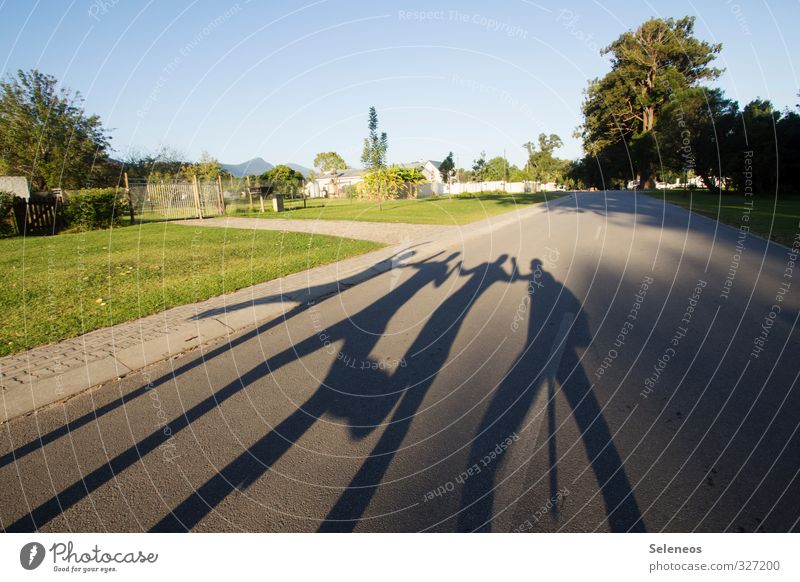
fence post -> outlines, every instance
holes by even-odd
[[[249,211],[252,212],[253,210],[253,201],[249,175],[247,176],[246,177],[246,187],[249,199]]]
[[[130,191],[128,177],[127,172],[123,172],[124,182],[124,186],[129,205],[129,212],[131,225],[135,224],[135,213],[133,201]]]
[[[203,218],[198,185],[197,176],[195,175],[192,182],[193,188],[194,198],[197,215],[198,219],[202,220]]]
[[[225,207],[224,194],[222,184],[221,177],[219,174],[217,177],[218,188],[218,192],[219,208],[221,214],[225,214]]]

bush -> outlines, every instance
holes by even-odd
[[[64,220],[67,227],[79,230],[89,230],[109,227],[120,223],[122,219],[128,216],[128,202],[124,195],[124,191],[113,188],[96,188],[65,192]]]
[[[15,234],[17,230],[13,213],[14,195],[8,192],[0,191],[0,236],[9,236]]]

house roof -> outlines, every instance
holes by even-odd
[[[367,171],[363,169],[353,168],[349,168],[342,171],[336,173],[336,177],[351,177],[360,176],[366,173]],[[316,176],[316,179],[331,179],[334,175],[330,172],[325,172],[327,173],[322,173]]]
[[[23,176],[0,176],[0,191],[4,191],[21,198],[28,199],[29,197],[29,189],[27,179]]]
[[[405,163],[396,164],[396,166],[410,169],[415,168],[422,168],[428,163],[430,163],[438,169],[439,169],[442,161],[428,160],[423,159],[415,162]]]

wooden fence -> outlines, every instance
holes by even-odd
[[[61,197],[56,195],[39,195],[31,193],[27,200],[19,197],[14,199],[13,207],[17,227],[21,235],[45,234],[54,234],[59,230],[63,205]]]
[[[181,182],[150,181],[135,183],[130,183],[125,175],[125,187],[131,209],[131,221],[169,220],[173,219],[202,218],[222,215],[226,210],[220,180]]]

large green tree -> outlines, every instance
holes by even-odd
[[[782,115],[776,127],[778,145],[778,176],[782,193],[800,193],[800,115],[795,111],[786,111]]]
[[[220,162],[214,157],[207,152],[203,151],[199,162],[195,163],[185,164],[181,169],[180,175],[184,178],[189,179],[196,177],[199,180],[207,181],[210,180],[215,180],[220,176],[229,175],[222,167]]]
[[[285,165],[277,165],[260,176],[262,182],[271,186],[274,191],[291,197],[296,195],[301,190],[304,180],[303,174]]]
[[[151,153],[134,148],[129,149],[122,158],[123,171],[127,172],[129,179],[134,180],[173,180],[181,177],[183,168],[187,165],[184,154],[176,149],[166,146],[161,146]]]
[[[501,156],[497,156],[486,161],[486,169],[484,177],[486,181],[507,181],[511,172],[517,169],[508,163],[507,159]]]
[[[316,155],[313,163],[314,167],[321,169],[324,172],[337,172],[348,168],[345,160],[336,152],[332,151],[330,152],[321,152]]]
[[[316,155],[313,163],[314,167],[321,169],[324,172],[332,174],[333,191],[338,195],[338,173],[348,168],[345,160],[337,153],[332,151],[330,152],[321,152]],[[309,178],[313,180],[313,176]]]
[[[51,188],[80,188],[86,186],[102,173],[102,168],[106,163],[110,140],[98,116],[85,114],[81,94],[59,85],[55,77],[34,70],[28,71],[19,70],[15,76],[10,76],[0,84],[0,173],[24,175],[28,177],[33,190],[45,190]]]
[[[482,182],[487,180],[487,168],[486,153],[487,152],[483,151],[480,153],[480,157],[473,161],[473,165],[472,169],[471,176],[474,181]]]
[[[584,121],[580,131],[586,153],[595,156],[621,142],[626,145],[640,179],[640,186],[647,189],[654,186],[657,156],[653,131],[663,107],[668,103],[670,95],[697,86],[702,81],[717,78],[722,71],[709,65],[721,49],[721,45],[704,42],[694,37],[694,18],[688,16],[680,19],[656,18],[646,21],[634,31],[627,31],[601,52],[611,56],[611,71],[601,78],[590,81],[583,107]]]
[[[555,182],[562,179],[569,163],[554,156],[555,150],[561,148],[563,144],[562,140],[558,135],[554,134],[549,135],[542,133],[538,137],[538,149],[531,147],[530,141],[525,146],[529,152],[529,156],[527,167],[530,175],[533,180],[540,182]]]
[[[721,90],[692,87],[674,95],[665,107],[655,127],[659,154],[664,168],[680,174],[694,172],[711,192],[719,191],[715,178],[720,179],[733,174],[737,169],[731,166],[736,157],[734,138],[737,127],[740,123],[737,103],[725,98]]]
[[[445,183],[449,183],[450,179],[454,173],[455,167],[452,150],[440,164],[439,169],[442,178]]]

